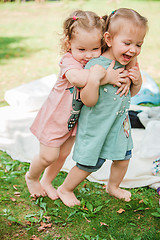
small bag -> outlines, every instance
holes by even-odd
[[[68,121],[68,127],[69,131],[74,127],[79,117],[81,109],[83,105],[83,104],[80,98],[80,89],[75,87],[73,89],[73,94],[72,107],[73,109],[71,111],[71,115]]]

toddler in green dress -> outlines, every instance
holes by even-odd
[[[147,19],[132,9],[122,8],[111,13],[107,20],[104,36],[104,40],[106,44],[102,56],[91,60],[86,64],[85,69],[91,69],[94,65],[94,70],[90,75],[85,90],[81,95],[81,99],[85,105],[82,108],[78,124],[78,129],[73,156],[73,160],[76,162],[76,166],[71,169],[63,184],[57,190],[59,196],[66,206],[80,205],[80,201],[76,197],[73,191],[88,175],[100,168],[106,159],[112,160],[112,162],[108,184],[106,187],[106,192],[115,197],[129,201],[131,200],[131,194],[130,192],[119,187],[124,177],[128,167],[129,161],[132,155],[132,150],[133,146],[131,134],[131,128],[128,115],[128,110],[130,106],[130,97],[136,95],[140,89],[142,82],[137,62],[137,57],[140,53],[141,49],[147,30]],[[115,61],[114,69],[116,69],[125,67],[128,71],[131,82],[131,85],[127,95],[117,95],[117,88],[110,84],[97,87],[98,91],[97,99],[92,102],[88,100],[92,94],[93,83],[96,78],[96,64],[100,65],[106,69],[109,67],[112,61]]]

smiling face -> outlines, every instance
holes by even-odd
[[[104,35],[105,40],[109,48],[106,53],[107,53],[107,57],[108,57],[113,60],[115,60],[122,64],[122,65],[126,65],[134,59],[132,58],[134,58],[139,55],[141,51],[141,47],[146,33],[146,28],[140,27],[135,25],[130,22],[126,22],[113,37],[111,34],[107,32]]]
[[[81,28],[77,27],[71,40],[70,41],[70,47],[72,56],[79,62],[84,65],[91,59],[94,58],[99,57],[101,54],[101,42],[102,34],[100,30],[96,29],[95,29],[88,31]]]

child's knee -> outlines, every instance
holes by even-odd
[[[57,160],[59,155],[57,154],[52,155],[46,154],[41,154],[40,157],[41,161],[43,165],[48,166],[50,165]]]

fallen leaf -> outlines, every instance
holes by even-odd
[[[141,214],[136,214],[136,215],[138,218],[139,219],[145,216]]]
[[[50,220],[51,217],[47,216],[43,216],[43,219],[44,217],[47,221],[51,221]]]
[[[31,225],[31,222],[29,221],[26,222],[27,225]]]
[[[31,235],[33,236],[29,239],[34,240],[40,240],[40,238],[39,238],[35,235]]]
[[[120,214],[124,212],[125,212],[125,210],[121,208],[122,209],[120,209],[116,212]]]
[[[139,201],[139,203],[143,203],[144,202],[143,199]]]
[[[10,198],[14,203],[16,200],[16,199],[11,197]]]
[[[13,187],[16,191],[17,189],[17,185],[13,185]]]
[[[111,209],[111,212],[115,207],[114,205]]]
[[[52,223],[48,223],[50,224],[43,222],[39,223],[41,224],[41,226],[47,227],[51,227]]]
[[[44,226],[40,226],[39,228],[38,226],[38,230],[39,232],[45,230],[45,227]]]
[[[20,196],[20,192],[14,192],[14,195],[19,197]]]
[[[109,227],[109,225],[103,222],[100,222],[101,227],[102,226],[106,226]]]
[[[96,231],[96,229],[94,228],[92,229]]]
[[[88,208],[83,206],[83,209],[88,211]]]
[[[88,220],[85,216],[85,218],[87,222],[91,222],[92,221]]]
[[[43,222],[39,223],[42,225],[38,228],[38,231],[41,231],[46,230],[44,229],[49,227],[49,229],[52,225],[52,223],[47,224]]]
[[[106,185],[104,185],[101,187],[105,189],[106,187]]]

